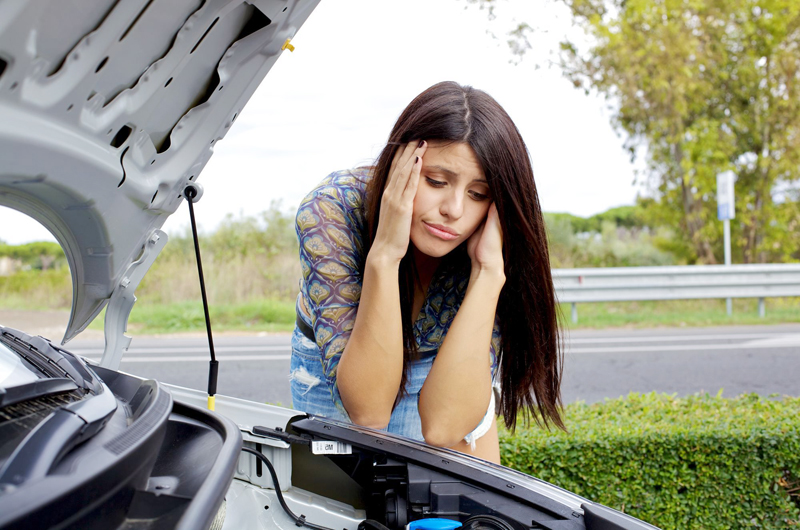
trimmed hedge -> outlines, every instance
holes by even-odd
[[[515,436],[501,429],[500,445],[503,464],[562,487],[592,500],[625,512],[664,529],[731,529],[750,528],[779,529],[800,527],[800,398],[767,399],[752,393],[728,400],[719,396],[699,395],[679,399],[669,394],[637,394],[592,405],[577,403],[564,408],[568,433],[550,431],[533,426],[518,429]]]

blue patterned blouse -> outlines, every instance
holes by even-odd
[[[358,308],[363,278],[361,267],[366,229],[365,197],[367,185],[371,177],[371,167],[334,172],[324,179],[302,202],[297,212],[296,223],[302,275],[297,303],[298,315],[313,329],[327,383],[336,406],[344,409],[335,390],[337,365],[353,328]],[[468,275],[464,273],[446,276],[439,270],[429,286],[425,301],[413,327],[414,335],[421,357],[436,354],[463,300],[468,282]],[[492,377],[496,374],[500,338],[498,322],[496,318],[490,346]]]

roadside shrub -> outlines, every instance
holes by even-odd
[[[0,241],[0,257],[7,257],[19,262],[21,266],[24,270],[34,269],[41,270],[46,270],[56,268],[65,267],[67,263],[66,256],[58,243],[46,241],[33,242],[17,245],[9,245]]]
[[[272,202],[267,210],[257,215],[227,216],[213,232],[200,235],[200,245],[209,300],[212,304],[241,304],[255,300],[268,299],[291,301],[297,296],[300,271],[293,215],[282,211],[280,202]],[[200,299],[200,294],[192,235],[188,228],[183,234],[171,235],[168,243],[137,290],[137,295],[144,304],[166,304]]]
[[[625,512],[665,529],[732,529],[749,528],[772,529],[796,527],[800,521],[800,398],[767,399],[750,393],[731,400],[702,394],[680,399],[669,394],[636,394],[594,405],[579,403],[565,407],[567,432],[550,432],[534,426],[518,429],[515,436],[501,430],[501,455],[503,464],[548,481],[592,500]]]
[[[0,276],[0,295],[1,307],[8,309],[67,309],[71,306],[72,294],[72,282],[68,266],[54,269],[40,270],[22,270],[8,276]]]
[[[544,213],[547,230],[551,265],[555,268],[648,266],[671,265],[678,264],[672,254],[657,247],[655,242],[663,237],[659,231],[655,236],[650,228],[616,224],[610,219],[601,219],[599,215],[587,220],[567,214],[556,214]],[[579,227],[592,228],[592,231],[580,231]],[[617,221],[622,223],[625,219]]]

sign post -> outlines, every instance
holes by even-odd
[[[731,171],[727,171],[717,175],[717,189],[718,219],[723,221],[724,241],[724,255],[725,265],[731,265],[730,219],[733,219],[735,215],[734,202],[734,186],[735,174]],[[726,302],[727,315],[732,315],[732,299],[727,297]]]

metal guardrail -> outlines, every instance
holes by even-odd
[[[783,297],[800,296],[800,264],[754,264],[749,265],[728,265],[600,268],[562,269],[553,269],[553,278],[559,302],[572,304],[572,320],[577,323],[577,303],[623,301],[728,298],[759,298],[759,316],[765,315],[764,299],[770,297]]]

